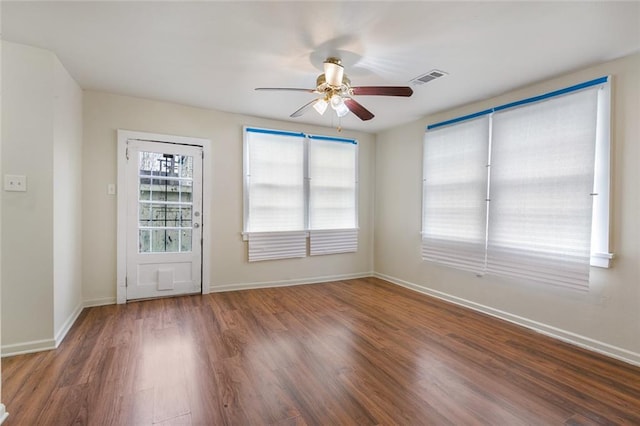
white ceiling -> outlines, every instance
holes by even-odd
[[[353,85],[408,85],[408,81],[435,68],[450,73],[446,77],[415,88],[413,98],[357,96],[357,100],[377,116],[367,123],[350,114],[341,120],[344,128],[374,132],[466,103],[500,94],[521,86],[640,50],[640,2],[272,2],[125,2],[12,2],[2,1],[2,30],[4,39],[53,50],[82,88],[99,90],[231,112],[329,126],[339,124],[330,110],[321,117],[312,109],[299,119],[288,119],[291,113],[313,98],[313,94],[292,92],[255,92],[254,87],[289,87],[314,88],[324,58],[340,55]]]

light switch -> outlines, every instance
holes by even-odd
[[[18,191],[22,192],[27,191],[27,184],[25,175],[4,175],[4,187],[5,191]]]
[[[107,189],[107,194],[110,195],[116,195],[116,185],[114,184],[108,184]]]

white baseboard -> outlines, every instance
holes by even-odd
[[[258,282],[229,284],[209,287],[211,293],[231,291],[255,289],[290,286],[308,284],[314,284],[328,282],[351,279],[363,278],[375,276],[373,272],[364,272],[360,273],[327,276],[307,278],[303,279],[292,279],[277,281]]]
[[[56,345],[55,339],[41,339],[43,340],[38,340],[19,343],[14,344],[4,345],[1,348],[1,356],[6,357],[25,354],[38,352],[55,349]]]
[[[0,403],[0,424],[2,424],[6,419],[9,415],[8,411],[7,413],[6,410],[5,405]]]
[[[86,300],[82,303],[84,308],[102,306],[116,304],[116,297],[108,297],[106,298],[92,299]]]
[[[55,337],[55,347],[57,348],[63,340],[71,328],[82,311],[84,307],[81,301],[76,307],[72,313],[65,322]]]
[[[80,303],[68,318],[53,339],[45,339],[18,343],[6,345],[2,345],[1,350],[1,356],[6,357],[31,353],[55,349],[59,346],[71,328],[82,311],[84,307],[82,303]]]
[[[568,331],[493,308],[436,290],[380,273],[374,273],[374,276],[409,289],[440,299],[487,314],[557,339],[567,343],[623,361],[640,367],[640,354],[602,342]]]
[[[46,339],[24,342],[2,346],[0,350],[2,357],[7,357],[56,349],[60,344],[79,316],[84,308],[88,307],[101,306],[115,304],[116,300],[113,296],[112,298],[106,298],[87,300],[78,305],[74,311],[65,322],[63,326],[53,339]]]

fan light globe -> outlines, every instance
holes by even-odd
[[[345,105],[344,100],[339,94],[334,94],[330,99],[330,103],[332,108],[335,110],[338,117],[342,117],[349,113],[349,108]]]
[[[328,104],[325,99],[319,99],[313,106],[316,111],[321,115],[323,115],[327,108]]]
[[[343,117],[349,113],[350,111],[349,109],[343,101],[335,110],[338,117]]]
[[[341,96],[337,94],[335,94],[330,98],[330,102],[333,109],[337,109],[338,107],[344,103],[344,102]]]

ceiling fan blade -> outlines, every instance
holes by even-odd
[[[314,99],[303,106],[289,116],[293,118],[298,117],[302,115],[311,107],[317,102],[321,99]]]
[[[361,120],[366,121],[372,119],[375,115],[372,113],[359,103],[353,99],[348,98],[343,100],[345,104],[351,112],[360,118]]]
[[[317,91],[314,89],[294,88],[255,88],[256,91],[300,91],[310,93],[314,93]]]
[[[398,96],[409,97],[413,94],[413,90],[409,87],[401,86],[359,86],[351,88],[354,95],[367,95],[390,96]]]

